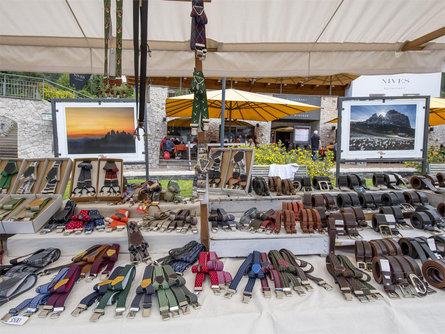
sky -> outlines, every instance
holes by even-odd
[[[134,119],[134,110],[132,107],[122,108],[99,107],[95,108],[85,107],[75,107],[71,108],[67,107],[65,110],[66,118],[67,135],[68,139],[75,139],[87,137],[95,137],[105,135],[108,131],[113,130],[121,132],[123,131],[133,133],[135,128]]]
[[[375,113],[379,114],[386,114],[387,111],[391,110],[395,110],[409,117],[410,124],[412,128],[415,128],[416,122],[416,104],[407,104],[405,105],[369,105],[351,106],[351,121],[363,121],[367,119]]]

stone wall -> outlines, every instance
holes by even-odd
[[[430,127],[428,134],[428,147],[434,146],[434,147],[438,148],[441,144],[445,145],[445,123],[444,125],[434,126],[435,127]]]
[[[320,136],[322,143],[323,147],[325,147],[336,141],[336,132],[337,124],[327,123],[329,121],[335,118],[337,118],[338,114],[337,109],[337,102],[338,96],[322,96],[321,108],[320,119]]]
[[[148,125],[148,137],[147,135],[149,151],[149,164],[150,168],[156,168],[159,166],[160,144],[162,140],[167,134],[167,125],[165,107],[165,102],[168,96],[168,88],[160,87],[150,86],[150,102],[147,107]]]
[[[270,139],[271,131],[271,122],[244,121],[256,127],[255,131],[257,132],[258,140],[260,144],[265,144],[269,143]],[[209,130],[205,133],[205,138],[207,142],[213,142],[211,141],[219,142],[219,135],[221,123],[220,119],[210,119],[209,126]]]
[[[54,157],[53,144],[53,136],[52,121],[42,119],[42,113],[51,113],[51,105],[48,101],[26,99],[10,98],[6,98],[0,97],[0,119],[12,120],[16,122],[18,127],[18,158],[25,158]]]

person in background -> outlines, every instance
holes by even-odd
[[[166,150],[166,144],[168,139],[166,138],[168,137],[164,137],[164,138],[161,143],[161,147],[162,153]]]
[[[174,156],[174,144],[172,140],[167,140],[166,145],[166,149],[170,154],[171,158],[175,157]]]
[[[314,130],[313,134],[311,137],[311,149],[314,162],[318,157],[318,152],[319,150],[322,146],[321,142],[320,137],[317,130]]]
[[[181,137],[179,145],[180,144],[181,145],[185,145],[184,139]]]
[[[239,136],[236,140],[236,143],[241,143],[240,137]]]

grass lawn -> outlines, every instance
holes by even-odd
[[[192,197],[192,187],[193,181],[191,180],[177,180],[178,183],[181,189],[181,196],[184,197]],[[67,185],[63,199],[68,199],[69,197],[70,180]],[[160,183],[163,189],[167,189],[167,187],[169,180],[160,180]],[[138,179],[134,180],[128,180],[128,183],[139,183],[145,181],[142,179]]]

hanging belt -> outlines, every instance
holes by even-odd
[[[19,180],[24,180],[17,191],[18,194],[30,194],[35,183],[37,177],[36,175],[37,169],[40,163],[39,161],[32,161],[28,167],[25,171],[19,178]]]
[[[64,304],[72,289],[77,281],[79,277],[81,272],[82,266],[78,264],[71,265],[66,273],[60,281],[50,289],[51,297],[47,301],[44,306],[42,311],[39,313],[39,317],[44,318],[51,312],[50,318],[58,318],[64,310]]]
[[[160,312],[161,316],[163,320],[170,320],[170,314],[171,312],[173,317],[179,317],[179,307],[175,296],[173,292],[170,287],[169,282],[164,271],[162,266],[156,265],[154,268],[153,282],[153,286],[156,292],[159,304]]]
[[[136,314],[140,309],[140,303],[143,297],[142,309],[143,308],[142,317],[149,317],[152,305],[152,296],[155,292],[152,282],[153,272],[153,265],[147,265],[144,271],[143,279],[139,286],[138,286],[136,290],[136,294],[131,304],[127,317],[131,319],[135,318]]]
[[[79,303],[76,308],[70,315],[77,316],[81,313],[86,310],[98,300],[107,292],[111,285],[111,284],[118,275],[122,271],[123,267],[117,266],[113,271],[108,279],[98,283],[93,286],[94,292],[88,295],[82,299]]]
[[[51,290],[66,274],[69,268],[65,268],[60,270],[58,274],[53,278],[51,282],[43,285],[38,286],[35,291],[39,294],[37,296],[25,300],[16,307],[10,309],[8,313],[2,319],[2,321],[6,321],[13,316],[17,316],[23,309],[27,308],[26,312],[22,315],[29,317],[38,311],[38,305],[44,305],[48,299],[51,295]]]
[[[97,321],[105,312],[105,307],[108,305],[112,305],[116,303],[115,318],[123,317],[122,316],[126,309],[125,305],[127,297],[131,287],[132,282],[134,278],[136,270],[135,266],[131,265],[126,265],[119,273],[118,275],[111,283],[108,287],[108,291],[103,295],[98,304],[93,314],[90,319],[92,321]]]
[[[13,160],[9,160],[5,166],[4,169],[0,174],[1,175],[0,182],[0,192],[4,194],[8,192],[12,179],[13,176],[18,173],[17,161]]]
[[[3,220],[22,203],[27,199],[24,198],[15,198],[17,199],[12,199],[7,201],[1,205],[0,206],[1,210],[0,211],[0,221]]]
[[[45,177],[46,180],[46,184],[44,188],[41,192],[43,194],[54,194],[56,190],[58,183],[60,180],[60,172],[63,161],[61,160],[58,160],[54,161],[50,169]]]
[[[131,262],[134,263],[144,262],[151,263],[151,257],[148,251],[149,245],[144,239],[139,228],[136,223],[132,222],[126,223],[127,229],[129,249]]]
[[[98,276],[100,272],[104,269],[101,276],[101,280],[106,279],[110,274],[115,264],[118,259],[119,254],[120,246],[119,244],[113,244],[108,247],[104,253],[100,257],[96,259],[91,267],[90,272],[88,279],[89,280],[93,279]]]

